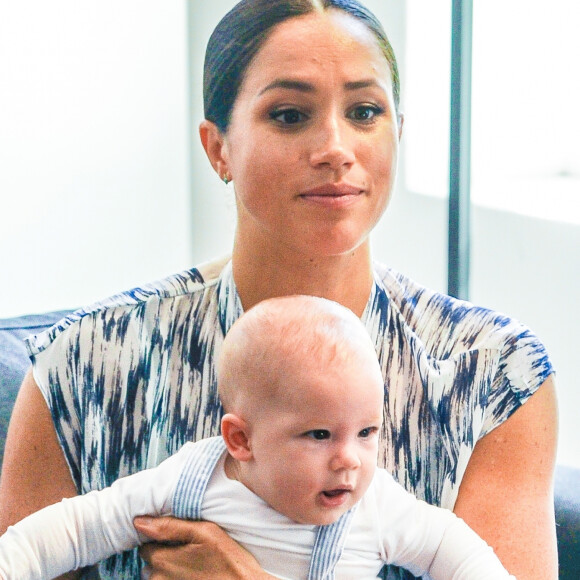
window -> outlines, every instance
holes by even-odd
[[[536,217],[580,224],[580,151],[577,137],[580,133],[580,75],[575,73],[580,52],[580,36],[576,33],[580,20],[580,4],[571,0],[558,0],[548,3],[538,2],[487,0],[474,3],[473,20],[472,119],[472,173],[471,192],[473,204],[502,209]],[[405,169],[406,186],[412,191],[444,197],[448,190],[449,106],[449,72],[451,1],[433,3],[426,0],[415,0],[407,4],[407,73],[405,96],[407,158]]]

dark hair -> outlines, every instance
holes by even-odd
[[[229,12],[220,21],[210,37],[205,54],[203,91],[204,101],[204,114],[206,119],[215,123],[222,133],[226,132],[230,122],[232,110],[247,68],[262,46],[275,26],[291,18],[301,16],[331,8],[341,10],[363,22],[374,35],[389,65],[391,72],[395,106],[398,111],[400,86],[397,64],[394,53],[383,27],[373,13],[356,0],[242,0]]]

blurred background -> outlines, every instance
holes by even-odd
[[[84,0],[0,0],[0,318],[77,307],[230,252],[235,216],[233,194],[212,171],[196,135],[202,117],[201,80],[204,48],[213,27],[235,1]],[[523,0],[474,1],[473,17],[470,300],[507,313],[532,327],[548,347],[556,367],[561,416],[559,462],[580,467],[580,392],[574,360],[580,351],[580,152],[580,76],[576,62],[580,51],[580,3],[570,0],[527,2]],[[397,189],[389,210],[373,235],[374,256],[439,291],[447,291],[447,258],[449,165],[451,0],[367,0],[366,4],[379,16],[393,43],[401,71],[405,121]]]

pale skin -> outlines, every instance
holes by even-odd
[[[201,141],[217,174],[234,180],[239,218],[233,254],[234,277],[245,309],[266,298],[291,294],[319,295],[341,303],[360,316],[366,304],[372,284],[369,234],[387,206],[394,181],[402,121],[394,109],[389,68],[371,34],[348,16],[331,11],[287,21],[276,29],[250,66],[234,108],[231,126],[225,136],[207,120],[200,126]],[[554,383],[551,377],[508,420],[477,443],[463,479],[454,511],[492,545],[505,567],[520,580],[548,580],[558,578],[552,489],[557,433],[557,415]],[[0,487],[0,531],[35,510],[76,493],[46,405],[30,373],[19,394],[9,431]],[[179,546],[149,544],[142,551],[155,579],[268,578],[254,560],[215,525],[162,518],[135,521],[140,531],[160,542],[182,542]],[[318,187],[348,183],[361,193],[332,200],[311,194]],[[280,78],[280,71],[292,71],[282,78],[302,82],[302,88],[268,87]],[[374,119],[369,124],[360,121],[367,113]],[[305,116],[284,113],[287,108]],[[281,111],[274,120],[269,114]],[[286,128],[289,120],[298,122]]]
[[[373,345],[360,321],[344,308],[341,314],[334,303],[323,302],[324,313],[317,299],[292,296],[259,304],[267,317],[262,316],[258,324],[251,324],[255,309],[240,319],[228,333],[218,365],[218,389],[226,412],[221,421],[221,432],[229,452],[225,465],[226,475],[241,482],[278,512],[299,523],[314,525],[327,525],[336,521],[359,501],[370,485],[377,463],[379,429],[382,422],[384,383]],[[284,326],[288,320],[294,326]]]

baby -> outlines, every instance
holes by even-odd
[[[383,379],[371,340],[358,318],[342,306],[318,297],[294,296],[266,300],[245,313],[225,337],[218,364],[218,387],[225,414],[221,422],[222,436],[184,445],[180,451],[155,468],[120,479],[109,488],[62,501],[29,516],[11,528],[0,539],[0,577],[5,580],[51,578],[71,570],[93,564],[113,554],[136,547],[147,540],[136,532],[132,520],[139,515],[165,515],[214,521],[255,556],[266,572],[283,579],[375,579],[385,563],[404,567],[417,576],[427,575],[436,580],[511,578],[488,545],[450,511],[428,505],[405,491],[385,470],[376,468],[384,395]]]

